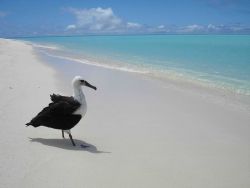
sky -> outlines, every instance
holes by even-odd
[[[151,33],[158,34],[250,34],[250,0],[154,0],[128,0],[124,1],[120,0],[40,0],[0,0],[0,37],[36,36],[59,35],[73,35],[96,34],[146,34]]]

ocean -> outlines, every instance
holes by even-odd
[[[22,38],[22,40],[31,42],[35,48],[47,55],[57,58],[63,58],[67,60],[80,62],[108,68],[137,73],[155,77],[179,80],[191,82],[205,86],[219,88],[246,95],[250,95],[250,35],[131,35],[129,36],[81,36],[59,37],[42,37]]]

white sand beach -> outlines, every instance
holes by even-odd
[[[63,64],[61,68],[70,72],[64,72],[56,68],[43,58],[39,57],[32,46],[20,41],[0,39],[0,162],[0,187],[7,188],[23,187],[28,188],[38,187],[57,188],[67,187],[106,188],[182,188],[186,187],[199,188],[250,188],[250,113],[249,108],[241,108],[241,105],[223,96],[216,96],[216,92],[207,93],[201,88],[177,85],[173,82],[161,81],[138,74],[106,69],[77,63]],[[56,93],[66,95],[72,95],[70,83],[73,75],[79,75],[98,88],[96,92],[88,88],[83,88],[88,104],[88,110],[86,116],[71,130],[77,146],[73,147],[68,137],[62,140],[60,131],[43,127],[36,128],[30,127],[25,127],[25,124],[50,102],[49,94]],[[88,144],[89,148],[81,148],[80,144]]]

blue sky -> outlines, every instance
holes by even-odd
[[[40,1],[32,0],[0,0],[0,36],[5,36],[9,37],[20,36],[53,35],[106,34],[148,33],[204,34],[210,33],[243,34],[250,34],[250,0],[177,0],[173,1],[163,0],[128,0],[124,1],[118,0],[44,0]]]

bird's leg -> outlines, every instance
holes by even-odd
[[[62,129],[62,137],[65,138],[64,135],[64,131]]]
[[[72,137],[70,129],[68,130],[64,130],[69,136],[73,146],[75,146],[75,143]]]
[[[71,134],[69,132],[69,136],[71,141],[73,145],[74,147],[75,145],[75,144]]]

